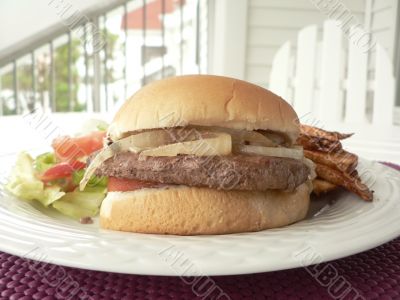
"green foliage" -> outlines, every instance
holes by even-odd
[[[106,38],[105,51],[106,49],[108,60],[107,65],[111,65],[108,63],[114,59],[114,58],[118,36],[107,31],[103,31],[104,35]],[[104,68],[106,69],[102,72],[103,76],[103,82],[105,82],[105,78],[107,78],[107,82],[109,83],[114,81],[115,80],[114,75],[114,68],[112,65],[111,68]]]
[[[55,78],[56,86],[55,84],[56,104],[56,111],[69,111],[69,88],[69,67],[68,69],[69,56],[68,43],[57,48],[55,52]],[[73,111],[76,106],[77,102],[77,95],[79,87],[79,77],[76,65],[77,61],[81,55],[80,46],[80,40],[75,39],[71,41],[71,66],[70,70],[71,74],[71,87],[70,85],[71,93],[71,107]]]
[[[78,60],[84,55],[83,51],[83,41],[76,39],[72,39],[71,44],[71,90],[68,89],[69,83],[69,72],[68,65],[69,57],[68,44],[64,44],[54,49],[54,59],[55,63],[54,68],[56,111],[61,112],[70,111],[70,107],[74,111],[83,111],[86,105],[78,102],[78,92],[80,84],[84,79],[79,77],[77,65]],[[50,60],[48,52],[35,58],[36,70],[36,96],[33,95],[32,70],[32,66],[30,62],[26,64],[19,63],[17,70],[17,78],[19,95],[27,99],[31,99],[31,105],[33,106],[34,97],[43,104],[45,93],[49,93],[50,83]],[[111,62],[114,58],[118,36],[109,32],[104,32],[107,39],[105,45],[109,62],[106,64],[112,66]],[[1,89],[6,90],[6,89],[13,90],[13,72],[11,71],[1,76]],[[114,68],[103,68],[101,80],[105,81],[107,75],[107,83],[114,82]],[[15,110],[11,109],[6,105],[3,104],[3,114],[16,114]],[[93,55],[88,56],[89,65],[93,65]],[[89,84],[94,79],[88,78]],[[70,97],[69,93],[71,93],[71,104],[69,101]]]

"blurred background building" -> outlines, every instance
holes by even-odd
[[[40,18],[48,17],[49,27],[35,29],[34,24],[30,35],[24,36],[30,25],[20,23],[26,29],[20,33],[21,38],[16,40],[4,25],[1,30],[10,37],[4,41],[0,49],[0,115],[20,114],[40,106],[52,112],[79,111],[106,111],[118,106],[130,95],[140,87],[154,80],[176,75],[206,72],[207,64],[207,1],[189,0],[108,1],[99,1],[93,4],[55,0],[40,3],[43,9],[35,17]],[[7,14],[15,15],[33,13],[28,8],[35,10],[34,4],[25,0],[25,8],[11,2],[3,4],[8,10]],[[7,9],[0,9],[4,14]],[[31,19],[32,25],[37,20]],[[8,20],[2,20],[3,25]],[[13,26],[9,24],[11,32]]]

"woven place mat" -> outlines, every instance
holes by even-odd
[[[65,267],[32,261],[0,252],[0,299],[21,300],[35,299],[40,300],[63,299],[215,299],[223,300],[228,299],[356,299],[400,299],[400,237],[392,241],[374,249],[342,259],[306,268],[300,268],[282,271],[247,275],[187,278],[130,275],[100,272]],[[400,170],[399,166],[388,164],[392,167]]]

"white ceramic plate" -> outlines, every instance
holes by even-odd
[[[377,246],[400,235],[400,173],[378,163],[361,160],[359,171],[362,177],[375,192],[374,203],[367,203],[345,191],[339,191],[314,201],[309,215],[306,220],[283,228],[253,233],[236,234],[220,236],[194,236],[188,237],[134,234],[101,230],[96,222],[91,225],[84,225],[61,216],[57,212],[24,202],[7,195],[0,196],[0,250],[17,255],[61,265],[97,270],[136,274],[163,275],[221,275],[263,272],[298,267],[348,256]],[[4,176],[11,167],[14,159],[13,155],[7,155],[0,158],[0,170]]]

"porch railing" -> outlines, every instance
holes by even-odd
[[[49,4],[60,19],[59,23],[19,43],[0,51],[0,115],[22,114],[39,106],[48,111],[86,111],[103,112],[109,110],[143,85],[160,78],[187,73],[201,73],[206,71],[207,65],[207,0],[113,0],[89,10],[79,11],[66,1],[50,0]]]

